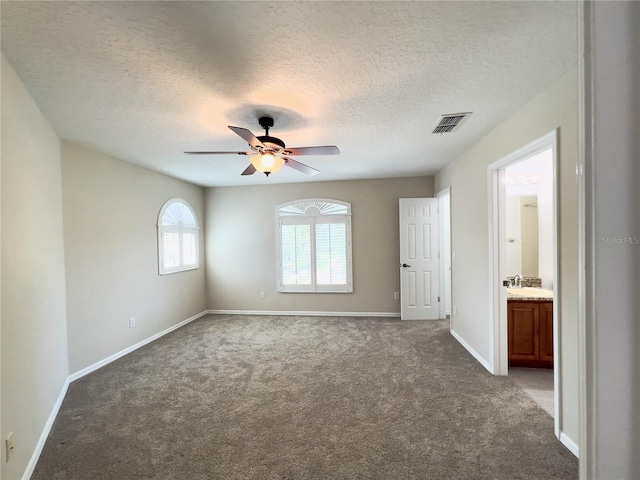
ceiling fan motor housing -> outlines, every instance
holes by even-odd
[[[278,138],[266,135],[264,136],[259,136],[257,137],[267,149],[276,152],[280,150],[285,148],[285,143]]]

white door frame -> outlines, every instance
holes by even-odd
[[[440,278],[440,318],[445,319],[447,314],[451,315],[446,308],[446,304],[447,290],[451,296],[452,289],[451,280],[451,187],[446,187],[434,195],[438,200],[439,242]],[[440,207],[443,201],[448,203],[448,219],[443,215],[443,211]],[[449,230],[449,246],[448,250],[445,249],[445,229]],[[447,268],[449,271],[448,282],[447,279]]]
[[[490,316],[493,320],[490,324],[490,361],[491,371],[496,375],[508,375],[507,303],[506,290],[502,285],[503,276],[500,267],[506,265],[506,254],[504,246],[506,241],[505,220],[505,197],[504,168],[513,163],[535,155],[550,148],[552,149],[553,187],[553,256],[554,260],[553,305],[553,340],[554,362],[554,431],[558,438],[560,434],[561,396],[560,386],[561,382],[560,376],[561,368],[560,344],[558,323],[559,319],[559,304],[561,300],[559,296],[558,239],[558,205],[557,128],[514,152],[489,165],[488,170],[489,256],[489,276]]]

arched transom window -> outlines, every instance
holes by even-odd
[[[343,201],[322,199],[303,199],[277,206],[277,229],[279,252],[278,284],[280,292],[352,292],[351,205]]]
[[[198,227],[197,219],[191,206],[184,200],[177,198],[172,198],[163,205],[158,218],[158,235],[159,271],[160,275],[198,268],[199,264],[199,250]]]

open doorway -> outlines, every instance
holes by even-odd
[[[558,297],[556,138],[554,131],[489,166],[490,209],[491,291],[493,298],[493,371],[499,375],[508,375],[544,409],[554,417],[555,433],[559,435],[560,390],[559,382]]]
[[[554,273],[553,240],[553,176],[552,147],[541,152],[510,164],[504,168],[505,190],[505,226],[506,240],[505,246],[506,261],[504,267],[506,278],[511,285],[507,294],[508,375],[550,415],[554,417],[553,338],[553,324],[552,320]]]

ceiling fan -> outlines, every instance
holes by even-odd
[[[293,159],[289,156],[308,155],[338,155],[341,151],[335,146],[318,146],[287,148],[284,142],[278,138],[269,136],[269,130],[274,124],[273,118],[267,116],[259,118],[259,124],[265,131],[265,135],[256,137],[252,132],[244,128],[232,126],[227,127],[248,142],[251,152],[215,151],[188,151],[183,153],[191,155],[213,155],[222,154],[251,155],[249,165],[240,175],[251,175],[257,171],[263,172],[267,176],[277,171],[284,165],[292,168],[308,175],[317,175],[319,171]]]

